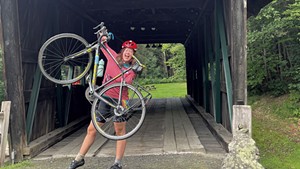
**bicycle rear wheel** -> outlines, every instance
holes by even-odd
[[[60,84],[69,84],[78,81],[86,75],[90,69],[92,62],[93,57],[91,53],[84,54],[77,57],[67,59],[66,57],[78,52],[85,50],[88,44],[86,40],[79,36],[75,34],[69,33],[64,33],[53,36],[44,43],[39,52],[38,59],[38,64],[42,73],[46,78],[55,83]]]
[[[118,99],[113,98],[108,96],[114,95],[118,96],[120,89],[121,84],[117,83],[106,87],[100,91],[99,95],[107,100],[113,106],[106,104],[97,97],[93,102],[91,113],[91,118],[94,125],[97,131],[107,138],[113,140],[121,140],[129,138],[139,130],[144,120],[146,112],[145,104],[142,96],[140,92],[134,87],[132,85],[126,84],[122,86],[124,90],[128,90],[128,99],[125,104],[123,99],[122,105],[118,105]],[[125,129],[125,133],[121,134],[116,134],[115,130],[115,126],[121,125],[120,124],[124,125]]]

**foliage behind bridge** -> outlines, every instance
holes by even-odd
[[[294,92],[300,93],[300,19],[300,0],[273,0],[270,4],[263,8],[257,16],[249,18],[248,25],[248,86],[250,90],[250,93],[270,93],[277,96],[293,91]]]

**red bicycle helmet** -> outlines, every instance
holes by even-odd
[[[137,45],[134,41],[130,40],[125,41],[122,45],[122,48],[130,48],[134,50],[135,52],[137,49]]]

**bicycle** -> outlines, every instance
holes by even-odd
[[[97,40],[90,44],[83,38],[78,35],[70,33],[61,33],[50,38],[44,43],[40,49],[38,57],[38,64],[42,73],[46,78],[55,83],[64,85],[73,83],[81,79],[86,76],[89,86],[86,91],[85,96],[92,103],[91,114],[91,119],[97,131],[107,138],[113,140],[118,140],[127,139],[137,132],[142,125],[146,112],[145,104],[152,98],[151,94],[139,85],[136,87],[125,82],[124,74],[132,69],[137,74],[142,71],[145,66],[134,56],[136,63],[124,71],[121,70],[121,66],[109,51],[101,40],[102,36],[108,36],[108,41],[113,38],[112,34],[107,32],[103,22],[93,29],[100,29],[95,33],[97,36]],[[119,67],[121,71],[120,74],[112,78],[100,86],[96,86],[97,72],[100,55],[100,48],[104,49]],[[122,117],[126,122],[126,134],[119,136],[115,135],[113,119],[116,117]],[[119,98],[113,98],[106,95],[107,91],[115,91]],[[125,103],[122,99],[122,95],[125,89],[128,90],[128,98]],[[104,109],[100,109],[99,102],[102,101],[108,105]],[[100,117],[105,120],[104,125],[96,120]],[[118,78],[121,78],[121,82],[110,84]],[[93,51],[95,54],[93,64],[92,62],[93,56]],[[93,71],[90,71],[92,65],[94,64]],[[140,90],[147,94],[142,94]]]

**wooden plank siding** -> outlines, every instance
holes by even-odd
[[[247,91],[246,82],[246,16],[247,6],[246,1],[232,1],[234,0],[222,1],[216,0],[215,3],[214,12],[205,15],[202,20],[200,19],[196,29],[200,31],[192,31],[193,35],[185,45],[188,51],[187,54],[187,77],[188,93],[197,103],[205,108],[207,112],[211,114],[220,123],[231,132],[232,108],[233,104],[246,104]],[[210,89],[209,100],[209,105],[206,105],[204,101],[206,101],[204,93],[199,92],[199,88],[203,88],[206,82],[202,79],[205,74],[198,76],[201,61],[209,60],[209,50],[206,49],[209,44],[207,44],[208,40],[205,44],[201,43],[208,38],[212,38],[213,48],[213,60],[210,60],[209,64],[209,68],[212,68],[213,64],[219,64],[220,68],[218,72],[213,72],[215,71],[208,72],[210,77],[209,82]],[[218,113],[216,107],[218,104],[217,99],[221,100],[220,109],[221,117],[217,117]],[[218,12],[224,20],[224,25],[220,25],[223,22],[217,20]],[[201,23],[205,23],[206,29],[202,30]],[[228,58],[229,63],[226,63],[222,56]],[[220,41],[221,36],[224,36],[225,32],[225,40]],[[216,80],[217,75],[220,75],[220,81]],[[220,5],[219,11],[217,11],[216,5]],[[219,24],[221,29],[216,29]],[[223,51],[221,51],[221,45],[223,45]],[[221,84],[215,88],[217,83]],[[221,57],[218,61],[215,58]],[[207,37],[207,38],[203,38],[203,34]],[[213,29],[215,33],[211,33]],[[197,57],[203,59],[197,59]],[[202,53],[204,51],[207,53]]]

